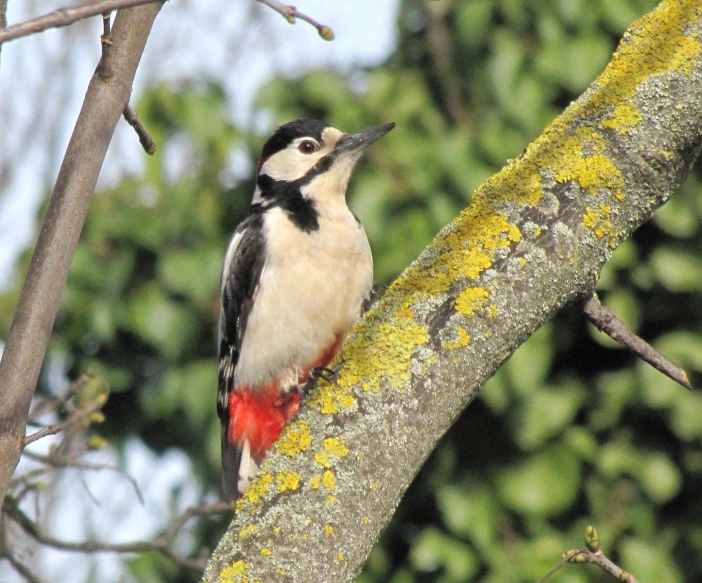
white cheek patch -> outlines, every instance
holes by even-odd
[[[303,154],[295,147],[290,147],[275,154],[268,158],[262,166],[259,174],[266,174],[275,180],[292,181],[300,178],[306,174],[326,152],[322,150],[313,154]]]

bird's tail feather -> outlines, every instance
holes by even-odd
[[[260,468],[251,454],[250,446],[248,438],[244,440],[241,448],[227,440],[226,431],[222,433],[222,463],[223,467],[222,480],[222,487],[224,499],[229,502],[233,502],[243,495]]]

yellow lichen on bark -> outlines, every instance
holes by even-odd
[[[470,342],[470,337],[464,328],[460,326],[456,326],[456,332],[458,339],[454,341],[448,341],[442,342],[442,349],[451,350],[465,346],[467,346]]]
[[[276,475],[276,482],[278,485],[278,490],[280,493],[284,492],[288,490],[297,490],[301,479],[300,475],[294,472],[290,471],[282,471]]]
[[[642,115],[639,110],[628,104],[621,104],[614,111],[601,125],[604,127],[616,130],[623,135],[628,134],[631,128],[635,127],[642,119]]]
[[[244,538],[248,537],[256,531],[257,527],[255,524],[248,524],[248,525],[239,531],[239,537]]]
[[[322,483],[327,489],[334,490],[336,486],[336,478],[333,472],[329,470],[324,470],[322,477]]]
[[[686,27],[698,18],[699,3],[694,0],[680,0],[661,3],[657,9],[636,22],[606,68],[600,75],[584,98],[573,104],[530,145],[522,156],[512,161],[499,173],[490,179],[475,193],[472,203],[462,218],[469,229],[474,218],[499,208],[500,204],[534,205],[543,195],[541,184],[544,177],[552,176],[559,182],[575,181],[593,196],[605,188],[613,195],[612,204],[623,199],[624,180],[621,173],[607,152],[603,135],[593,129],[599,124],[603,131],[614,131],[624,135],[641,122],[642,116],[634,102],[637,88],[653,75],[680,70],[689,75],[702,52],[698,39],[685,35]],[[592,117],[594,123],[583,125],[574,122]],[[486,210],[476,209],[469,213],[477,204]]]
[[[267,472],[260,472],[246,491],[242,498],[245,501],[249,503],[256,503],[267,494],[270,486],[273,481],[273,476]]]
[[[278,441],[278,448],[281,453],[290,456],[306,451],[311,443],[310,429],[306,423],[293,421],[287,425],[281,437]]]
[[[458,296],[455,303],[456,310],[468,317],[472,316],[476,311],[487,303],[487,298],[490,296],[488,290],[484,288],[474,288],[470,287],[463,290]]]
[[[315,461],[320,465],[325,468],[330,468],[331,466],[328,453],[326,452],[317,452],[314,456]]]
[[[583,223],[594,232],[598,238],[608,236],[608,244],[611,248],[615,246],[615,239],[618,234],[617,230],[613,225],[610,219],[611,210],[610,206],[601,204],[598,208],[586,207],[583,217]]]
[[[341,443],[340,439],[334,438],[326,438],[324,441],[324,449],[328,452],[337,456],[344,457],[348,455],[349,451],[348,447]]]
[[[233,564],[224,568],[221,572],[221,576],[220,579],[221,583],[260,583],[260,580],[251,580],[247,573],[249,566],[242,560],[238,560]]]

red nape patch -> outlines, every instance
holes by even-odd
[[[264,164],[269,158],[269,156],[265,156],[267,157],[261,157],[259,161],[257,166],[257,170],[256,175],[260,174],[261,169]]]
[[[275,443],[283,429],[287,420],[297,412],[300,398],[298,393],[294,392],[281,397],[277,386],[258,388],[254,391],[246,387],[242,387],[230,393],[229,402],[230,421],[227,437],[229,442],[241,447],[245,439],[248,439],[252,454],[257,463],[261,462],[266,451]]]

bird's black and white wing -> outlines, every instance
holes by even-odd
[[[234,500],[237,496],[237,483],[242,453],[234,444],[228,442],[227,435],[229,424],[229,396],[235,385],[235,371],[241,349],[248,318],[254,303],[265,261],[265,241],[262,231],[263,220],[261,213],[254,213],[242,222],[234,233],[225,257],[221,283],[221,303],[219,325],[219,377],[217,401],[217,410],[221,426],[221,438],[223,473],[222,483],[225,500]]]

